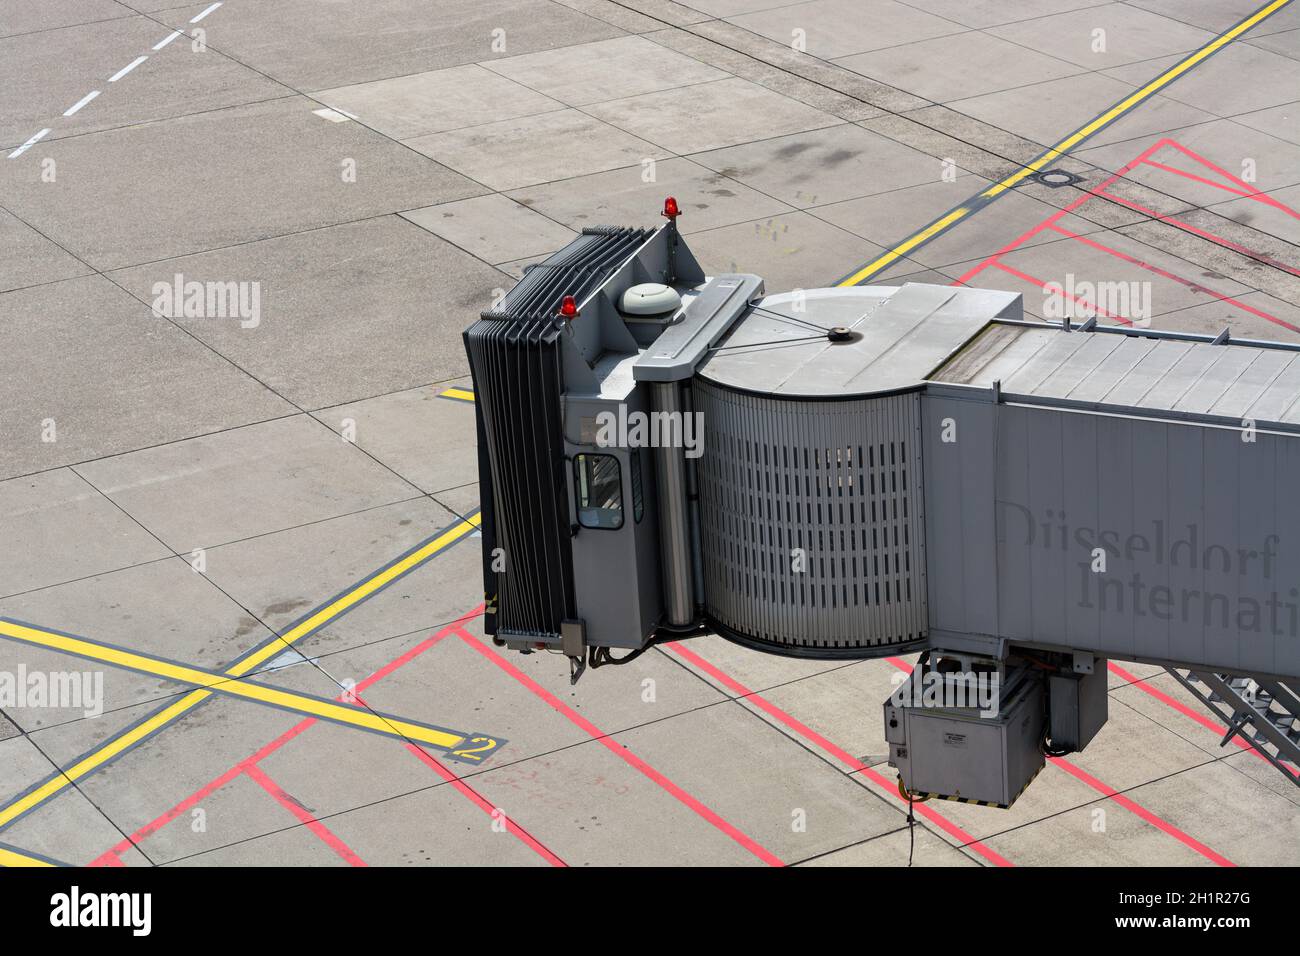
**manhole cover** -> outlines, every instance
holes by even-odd
[[[1057,188],[1072,185],[1083,181],[1083,178],[1061,169],[1053,169],[1033,174],[1030,178],[1052,188]]]

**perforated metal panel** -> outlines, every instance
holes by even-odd
[[[696,407],[704,416],[703,454],[699,462],[700,510],[706,611],[714,624],[734,638],[784,652],[811,656],[866,657],[896,652],[899,646],[924,639],[927,619],[918,393],[832,401],[778,399],[732,390],[697,376],[694,383]]]

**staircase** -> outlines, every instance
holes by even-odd
[[[1195,696],[1229,728],[1220,745],[1224,746],[1236,737],[1259,753],[1295,785],[1300,785],[1300,696],[1286,684],[1273,679],[1227,674],[1199,673],[1173,668],[1165,669]]]

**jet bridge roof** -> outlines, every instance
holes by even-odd
[[[990,388],[998,381],[1003,394],[1082,404],[1116,406],[1156,412],[1300,425],[1300,348],[1284,343],[1247,342],[1232,343],[1204,337],[1109,327],[1092,331],[1065,332],[1061,327],[1018,322],[997,322],[989,324],[933,375],[930,381]]]

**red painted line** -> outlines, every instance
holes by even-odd
[[[103,854],[89,865],[111,865],[118,855],[159,830],[182,814],[200,803],[214,792],[296,738],[316,722],[316,718],[308,717],[219,776]],[[429,649],[469,621],[482,614],[485,605],[481,604],[362,680],[354,687],[354,693],[366,689]],[[482,809],[491,815],[496,809],[456,774],[444,767],[421,749],[408,744],[408,749]],[[507,830],[553,865],[564,866],[564,862],[518,823],[503,815]]]
[[[1256,198],[1255,192],[1230,187],[1203,177],[1154,160],[1146,160],[1144,164],[1195,182],[1228,192],[1243,198]]]
[[[1076,765],[1061,758],[1050,757],[1046,759],[1130,811],[1219,865],[1224,866],[1235,866],[1231,862],[1174,826],[1084,771]],[[911,674],[914,668],[896,656],[885,659],[892,665],[906,673]]]
[[[566,863],[532,834],[485,798],[451,770],[432,758],[428,753],[418,746],[408,743],[407,749],[491,817],[495,818],[499,815],[508,830],[532,849],[554,867],[567,867]]]
[[[1098,188],[1097,195],[1131,208],[1159,221],[1215,243],[1252,259],[1300,277],[1300,270],[1262,253],[1220,235],[1174,218],[1174,216],[1159,213],[1131,200],[1102,191]]]
[[[1139,678],[1113,662],[1108,662],[1109,669],[1131,686],[1136,687],[1221,737],[1227,733],[1228,727],[1191,708],[1145,681]],[[1248,751],[1262,761],[1269,763],[1266,757],[1238,735],[1232,737],[1232,742],[1241,749]],[[1292,775],[1300,776],[1300,770],[1287,768]]]
[[[1265,193],[1214,163],[1204,156],[1176,141],[1171,139],[1168,144],[1185,155],[1248,192],[1251,198],[1273,207],[1295,218],[1300,218],[1300,213],[1273,197]],[[1169,171],[1178,172],[1171,167]],[[1210,181],[1209,185],[1216,185]]]
[[[1202,856],[1220,866],[1227,867],[1236,866],[1230,860],[1196,840],[1178,828],[1087,773],[1077,766],[1061,758],[1047,758],[1054,764],[1162,831],[1178,840]]]
[[[767,864],[773,866],[785,866],[784,861],[716,813],[624,746],[613,740],[599,728],[537,683],[486,645],[467,630],[459,628],[459,635],[465,643],[512,677],[611,752],[650,779],[676,799]]]
[[[1216,300],[1230,304],[1244,311],[1293,331],[1300,332],[1300,327],[1210,288],[1202,284],[1185,278],[1084,236],[1077,235],[1055,224],[1052,228],[1064,235],[1137,266],[1145,270],[1169,279],[1196,291],[1206,292]]]
[[[901,803],[906,803],[898,792],[896,784],[750,689],[719,668],[677,642],[671,642],[664,646],[762,710],[799,735],[834,757],[854,772],[868,778]],[[924,804],[913,804],[914,811],[947,832],[966,846],[983,856],[995,865],[1007,867],[1014,865],[941,814]]]
[[[368,866],[350,847],[297,801],[291,797],[274,781],[255,765],[248,765],[243,772],[260,786],[278,802],[290,812],[323,842],[351,866],[362,867]]]
[[[1095,313],[1125,325],[1133,325],[1132,321],[1128,318],[1110,313],[1105,309],[1067,291],[1058,283],[1052,283],[1057,287],[1051,291],[1081,305]],[[1048,282],[1037,278],[999,261],[992,264],[996,268],[1039,287],[1045,294],[1048,290]]]

